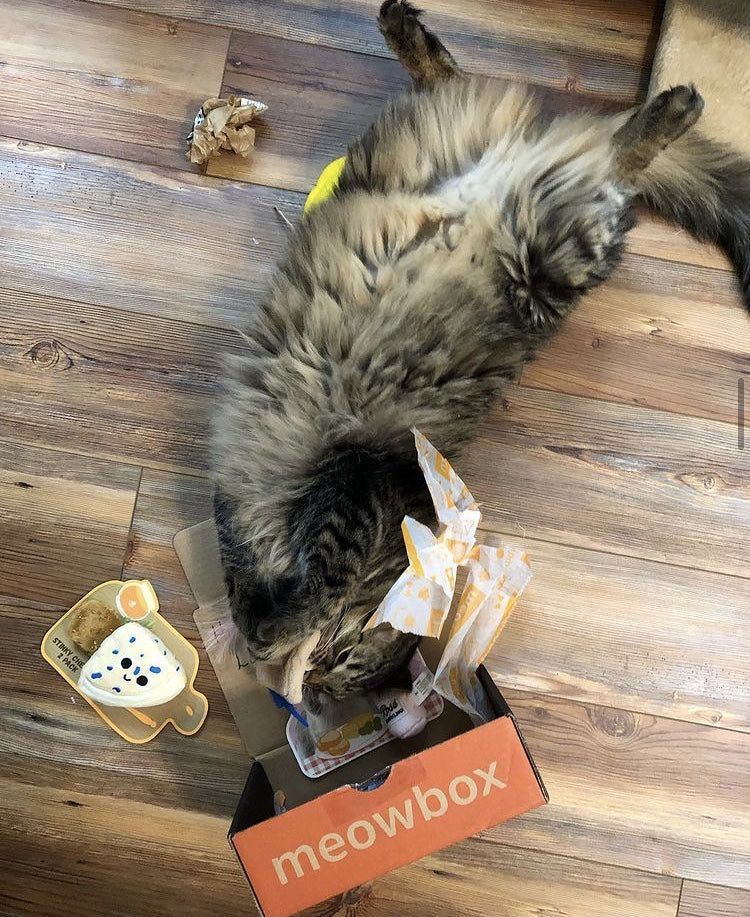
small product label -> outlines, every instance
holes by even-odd
[[[433,674],[425,667],[414,679],[411,694],[417,704],[422,704],[429,695],[433,688],[434,678]]]

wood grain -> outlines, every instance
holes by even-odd
[[[124,558],[140,472],[137,468],[23,444],[0,441],[0,488],[2,492],[3,517],[0,526],[0,593],[50,603],[71,604],[100,582],[118,577]]]
[[[747,580],[615,555],[571,548],[518,537],[514,532],[509,537],[528,551],[534,576],[522,600],[485,663],[502,688],[518,689],[743,731],[750,730],[750,633],[746,624],[750,585]],[[483,533],[481,541],[498,544],[505,539]]]
[[[626,917],[646,914],[674,917],[680,883],[677,879],[529,851],[497,847],[483,840],[472,839],[457,844],[375,881],[370,895],[353,908],[336,910],[336,915],[406,915],[412,917],[427,914],[448,916],[458,912],[471,917],[492,914],[526,917],[530,914],[570,915],[574,917]]]
[[[717,268],[732,272],[733,268],[727,256],[715,245],[698,241],[685,230],[653,214],[644,207],[637,208],[639,218],[635,226],[627,236],[626,251],[661,259],[680,262],[687,265]]]
[[[750,511],[750,471],[746,454],[736,448],[736,429],[729,425],[523,387],[508,387],[504,402],[478,426],[478,441],[461,457],[460,473],[482,507],[485,527],[494,531],[746,577],[750,572],[743,545]]]
[[[485,835],[502,843],[729,886],[750,888],[750,835],[746,829],[750,812],[750,770],[744,765],[750,752],[750,735],[604,707],[512,691],[503,692],[515,714],[550,795],[549,805],[490,830]]]
[[[236,332],[165,318],[134,314],[128,311],[0,289],[0,305],[7,324],[0,347],[0,433],[32,445],[37,442],[129,463],[181,469],[205,469],[209,459],[207,443],[223,355],[240,352],[245,346]]]
[[[301,209],[301,195],[27,143],[0,139],[0,206],[4,217],[0,248],[4,287],[141,313],[224,327],[237,327],[265,287],[288,231],[273,208],[276,204],[294,220]]]
[[[170,621],[184,633],[191,630],[199,641],[192,616],[197,606],[172,544],[175,534],[185,528],[209,518],[212,513],[212,488],[209,480],[205,478],[152,471],[147,469],[143,475],[133,518],[129,547],[123,575],[129,578],[147,577],[151,580],[160,598],[161,606]]]
[[[332,160],[344,154],[350,142],[366,130],[388,100],[411,84],[406,72],[395,60],[239,31],[234,31],[231,40],[222,94],[256,97],[269,104],[269,112],[256,120],[256,146],[248,158],[225,155],[210,160],[207,171],[211,175],[308,192],[325,166]],[[594,105],[594,101],[575,93],[539,87],[542,102],[553,113]],[[602,110],[621,109],[622,103],[605,96],[596,100],[596,108]]]
[[[696,266],[629,253],[622,264],[609,281],[589,294],[552,342],[524,369],[523,385],[614,401],[643,405],[681,414],[737,423],[737,378],[750,374],[750,318],[742,302],[734,275],[721,267]]]
[[[432,0],[427,7],[426,21],[468,71],[506,78],[519,79],[593,96],[605,96],[631,102],[641,97],[646,87],[660,21],[661,5],[651,0],[645,0],[614,6],[604,0],[589,0],[584,10],[573,0],[468,0],[458,6],[449,0]],[[251,32],[381,56],[390,56],[375,23],[379,3],[371,0],[338,0],[325,4],[310,0],[255,0],[251,8],[241,0],[216,4],[203,0],[170,0],[159,5],[162,14],[219,24]],[[124,0],[127,7],[150,10],[149,0]]]
[[[200,103],[219,91],[229,39],[229,30],[70,0],[26,0],[22,3],[2,0],[0,7],[4,27],[0,39],[3,78],[0,82],[0,134],[13,137],[184,169],[191,168],[185,157],[185,139]]]
[[[0,868],[3,878],[0,900],[6,913],[64,915],[73,913],[87,915],[161,915],[252,914],[257,913],[237,864],[228,849],[225,820],[176,807],[140,803],[132,799],[114,799],[95,791],[73,794],[66,788],[41,786],[0,778],[0,823],[4,841],[0,845]]]
[[[308,192],[327,163],[344,154],[351,140],[363,132],[379,113],[385,102],[411,83],[397,61],[241,32],[233,32],[221,95],[242,95],[260,99],[269,105],[269,111],[257,121],[255,150],[248,159],[224,154],[209,163],[208,174]]]
[[[684,882],[678,912],[678,917],[746,917],[750,912],[750,890],[723,887],[714,885],[709,885],[688,880]]]

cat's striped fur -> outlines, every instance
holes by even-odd
[[[408,4],[389,0],[381,11],[380,27],[420,88],[393,101],[363,137],[350,146],[338,190],[295,228],[270,289],[247,326],[248,353],[232,363],[214,442],[217,519],[235,620],[257,660],[277,659],[316,628],[324,633],[308,680],[337,696],[375,686],[401,670],[415,642],[386,628],[361,635],[361,626],[406,563],[399,527],[405,513],[430,518],[428,496],[416,462],[410,426],[417,426],[452,460],[498,392],[590,288],[604,280],[615,267],[639,196],[701,237],[719,240],[734,258],[748,296],[749,270],[750,170],[744,161],[687,130],[698,118],[703,102],[693,88],[677,87],[633,112],[614,116],[546,115],[528,89],[466,77]]]

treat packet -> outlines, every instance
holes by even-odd
[[[413,429],[420,464],[432,498],[439,524],[437,533],[408,516],[403,520],[402,528],[409,564],[365,626],[370,628],[385,622],[402,631],[424,636],[439,637],[453,602],[458,566],[468,566],[468,579],[459,599],[450,633],[436,671],[434,689],[468,714],[476,724],[493,718],[475,673],[493,646],[515,605],[531,578],[531,571],[526,553],[510,545],[494,547],[474,543],[481,516],[477,503],[449,463],[418,430]]]

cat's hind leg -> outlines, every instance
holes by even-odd
[[[387,43],[398,59],[411,76],[416,88],[421,89],[430,87],[444,80],[463,76],[463,73],[452,56],[437,37],[425,28],[419,17],[422,12],[406,0],[385,0],[381,7],[378,19],[379,28]]]
[[[680,85],[664,91],[640,106],[614,135],[615,165],[620,178],[628,184],[638,185],[637,178],[660,152],[676,140],[698,121],[704,106],[703,99],[694,86]]]

